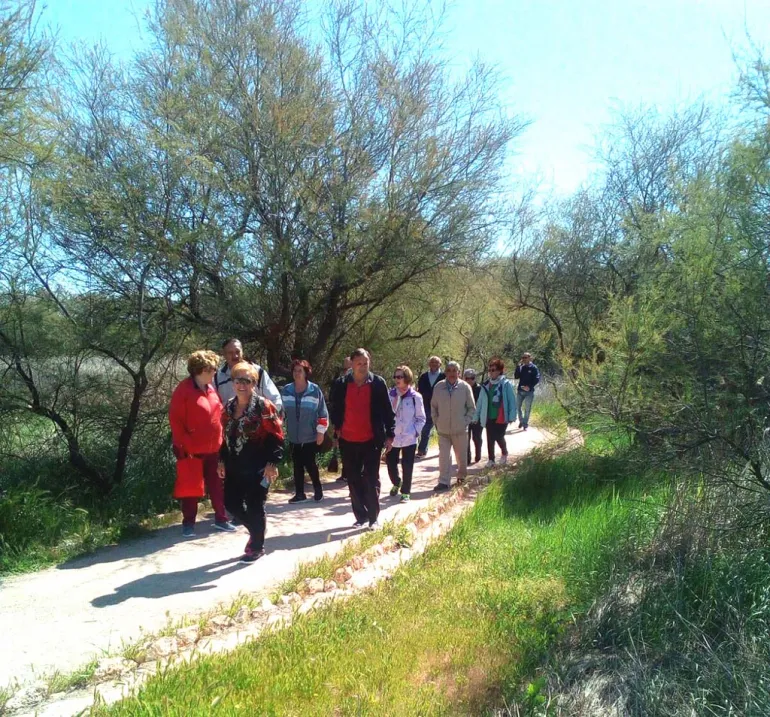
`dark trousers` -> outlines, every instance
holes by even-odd
[[[386,463],[390,480],[393,485],[401,488],[401,494],[410,494],[417,444],[412,445],[399,448],[393,447],[386,457]],[[403,480],[399,479],[399,458],[401,460]]]
[[[467,461],[469,465],[471,462],[471,442],[473,443],[475,450],[475,461],[479,461],[480,459],[482,448],[482,440],[483,426],[480,422],[469,425],[468,430],[468,442]]]
[[[342,456],[344,474],[347,479],[351,498],[352,508],[357,522],[371,524],[377,521],[380,509],[379,504],[380,485],[379,468],[381,450],[375,446],[374,440],[360,443],[344,441],[340,439],[339,443]]]
[[[268,491],[259,483],[262,479],[262,474],[239,474],[231,471],[226,474],[224,485],[224,499],[227,510],[247,528],[251,539],[251,549],[256,552],[260,551],[264,546],[266,523],[265,503]]]
[[[293,470],[295,489],[295,495],[305,497],[304,484],[304,474],[306,470],[311,479],[316,494],[321,496],[323,492],[316,461],[317,451],[317,444],[314,442],[301,444],[292,444],[292,452]]]
[[[223,483],[217,472],[219,457],[218,453],[197,456],[203,459],[203,470],[205,487],[215,513],[215,521],[227,521],[224,502]],[[183,525],[194,525],[196,521],[198,503],[199,499],[194,497],[180,498],[180,505],[183,516]]]
[[[505,434],[507,427],[507,423],[498,424],[492,419],[488,419],[486,426],[488,454],[490,460],[494,460],[495,454],[495,443],[499,444],[502,455],[507,456],[508,452],[505,439]]]
[[[430,406],[426,404],[425,406],[426,418],[426,422],[423,428],[422,427],[419,443],[418,452],[422,454],[426,453],[428,446],[431,432],[434,425],[432,419]]]

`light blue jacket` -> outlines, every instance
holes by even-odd
[[[329,425],[328,412],[323,394],[319,386],[309,381],[308,386],[297,404],[295,386],[293,382],[286,385],[282,390],[283,407],[285,418],[286,431],[289,442],[294,444],[315,443],[317,433],[325,433]]]
[[[511,423],[516,419],[517,413],[517,402],[512,382],[506,377],[501,376],[502,404],[506,423]],[[488,379],[482,386],[477,403],[476,410],[474,417],[474,422],[479,422],[484,426],[487,422],[490,388],[494,391],[498,387],[490,385]]]

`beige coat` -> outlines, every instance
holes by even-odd
[[[439,434],[450,435],[464,433],[473,419],[475,411],[475,403],[472,390],[469,384],[461,379],[458,379],[457,385],[450,394],[446,380],[442,380],[435,385],[431,402],[431,409],[432,419]]]

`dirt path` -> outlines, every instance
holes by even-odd
[[[0,633],[3,645],[0,655],[0,687],[13,682],[25,683],[57,670],[67,674],[97,656],[118,653],[122,645],[163,628],[169,620],[214,609],[219,603],[228,603],[241,592],[263,594],[294,573],[297,564],[340,549],[346,539],[360,534],[351,528],[353,520],[346,484],[326,483],[324,501],[287,505],[288,493],[274,493],[268,499],[267,555],[255,564],[245,565],[238,562],[248,535],[242,527],[230,535],[212,531],[210,519],[198,522],[196,539],[183,540],[179,525],[158,530],[147,537],[105,549],[54,568],[0,582]],[[384,464],[380,471],[383,488],[381,521],[402,518],[427,504],[437,477],[437,456],[434,449],[430,457],[416,464],[411,503],[403,505],[387,495],[390,485]],[[508,446],[512,458],[524,455],[552,436],[531,427],[529,431],[509,430]],[[478,471],[484,462],[470,468]]]

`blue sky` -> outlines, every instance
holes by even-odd
[[[539,176],[543,188],[562,194],[573,191],[590,176],[594,140],[613,119],[613,113],[624,106],[653,105],[663,112],[701,98],[717,104],[726,102],[737,78],[731,52],[746,46],[746,29],[759,45],[770,45],[770,0],[456,0],[446,13],[446,45],[460,67],[477,55],[498,66],[508,80],[503,100],[508,107],[533,121],[516,146],[511,168],[523,181]],[[136,18],[149,4],[149,0],[48,0],[42,17],[59,29],[61,42],[81,40],[88,43],[103,39],[116,54],[124,55],[142,44]]]

